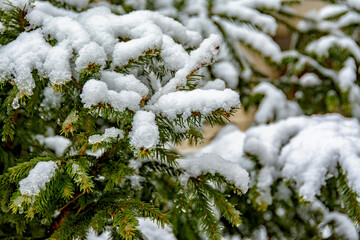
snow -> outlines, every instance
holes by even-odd
[[[142,111],[138,111],[134,116],[134,118],[132,124],[132,129],[130,133],[130,144],[138,148],[141,148],[150,149],[155,147],[159,141],[159,132],[158,127],[155,120],[155,114],[152,112]]]
[[[341,37],[330,35],[331,36],[326,36],[322,37],[318,40],[316,40],[310,43],[305,49],[309,52],[313,52],[319,55],[319,56],[323,56],[328,57],[330,47],[339,46],[346,49],[350,51],[351,54],[355,57],[357,61],[360,61],[360,50],[357,45],[353,40],[349,38]]]
[[[54,92],[53,88],[49,87],[45,87],[43,93],[44,97],[42,101],[41,106],[44,107],[44,110],[47,111],[53,108],[56,108],[60,106],[62,96],[60,93]]]
[[[104,49],[94,42],[91,42],[80,49],[78,58],[76,59],[75,63],[76,67],[76,71],[80,71],[81,69],[85,68],[90,64],[96,64],[101,66],[104,67],[106,63],[107,57],[105,52]]]
[[[265,33],[272,35],[276,34],[275,33],[277,28],[277,24],[274,18],[268,15],[261,14],[260,12],[244,4],[244,1],[229,1],[222,4],[216,4],[212,11],[216,14],[221,14],[225,15],[229,17],[234,17],[240,20],[250,22],[261,29]]]
[[[3,33],[6,29],[4,25],[0,22],[0,33]]]
[[[97,80],[91,79],[93,80],[88,80],[83,87],[83,90],[80,96],[82,100],[85,104],[83,105],[88,108],[89,108],[98,104],[98,103],[102,103],[107,102],[108,98],[107,93],[108,95],[108,91],[107,84],[103,82]]]
[[[106,240],[110,239],[111,236],[111,232],[109,231],[104,231],[101,235],[97,235],[93,229],[89,229],[91,230],[88,230],[86,237],[87,240]]]
[[[246,137],[244,143],[244,151],[256,155],[263,166],[262,180],[257,183],[265,192],[270,186],[271,182],[282,176],[289,180],[294,180],[297,185],[299,194],[307,201],[313,201],[328,178],[335,174],[338,163],[346,175],[350,186],[356,193],[360,194],[360,177],[358,174],[360,167],[359,151],[360,147],[360,126],[358,120],[354,119],[348,119],[336,114],[328,114],[323,116],[314,116],[308,117],[302,116],[289,118],[273,124],[256,126],[249,129],[246,133]]]
[[[106,149],[104,148],[100,148],[98,149],[95,151],[94,151],[87,149],[85,152],[86,155],[93,156],[97,158],[101,157],[105,152]]]
[[[35,1],[33,0],[6,0],[8,1],[4,1],[0,2],[0,8],[7,10],[12,9],[13,9],[12,5],[13,6],[22,10],[25,9],[30,6],[31,3]],[[7,4],[8,3],[10,4]]]
[[[272,40],[272,38],[265,34],[249,27],[245,25],[241,27],[236,26],[228,22],[222,20],[218,17],[214,17],[215,21],[220,23],[231,38],[235,41],[237,40],[259,52],[264,56],[269,58],[275,62],[280,62],[281,58],[282,58],[281,53],[280,47]]]
[[[148,240],[176,240],[176,238],[173,233],[171,228],[167,225],[162,229],[155,223],[149,219],[147,218],[138,218],[139,222],[139,229],[144,235]]]
[[[356,79],[356,74],[357,68],[354,59],[350,58],[345,61],[345,66],[339,71],[338,78],[339,83],[338,83],[342,91],[345,92],[349,90],[355,83]]]
[[[201,89],[206,90],[210,89],[221,90],[225,90],[226,86],[224,81],[220,79],[216,79],[213,81],[207,81],[205,85],[201,87]]]
[[[91,144],[97,144],[103,142],[109,142],[113,140],[114,139],[122,138],[124,135],[123,136],[123,131],[114,127],[110,127],[112,128],[106,128],[104,134],[100,135],[101,134],[95,134],[90,136],[88,141],[90,145]]]
[[[83,88],[82,92],[80,96],[86,108],[90,108],[99,104],[109,104],[115,109],[120,112],[126,110],[124,109],[129,109],[135,111],[139,109],[139,104],[142,98],[138,93],[131,91],[125,91],[125,90],[118,92],[112,90],[108,90],[107,83],[93,79],[86,82]]]
[[[107,85],[109,90],[113,90],[117,92],[119,92],[123,90],[135,92],[139,94],[143,97],[147,96],[149,92],[149,89],[139,80],[133,75],[125,75],[118,73],[110,71],[102,71],[101,74],[101,81],[105,82]]]
[[[339,28],[345,27],[354,24],[359,24],[360,22],[360,16],[356,13],[352,12],[348,12],[338,20],[337,24]]]
[[[179,178],[186,184],[188,177],[197,177],[204,173],[209,173],[213,174],[218,173],[223,176],[229,181],[233,183],[238,188],[243,192],[247,192],[249,181],[250,181],[248,172],[244,169],[238,164],[228,161],[214,154],[210,154],[206,153],[196,157],[191,157],[177,160],[179,167],[185,170],[182,177]]]
[[[159,227],[156,223],[147,218],[138,218],[139,224],[138,228],[147,240],[176,240],[176,238],[173,233],[171,228],[168,224],[167,226],[166,224],[164,228]],[[93,229],[90,229],[87,234],[86,239],[89,240],[106,240],[110,238],[111,237],[110,232],[110,230],[105,231],[99,236],[95,233]]]
[[[149,107],[149,109],[158,114],[162,114],[170,119],[174,119],[178,117],[178,115],[182,115],[183,118],[187,118],[191,116],[195,112],[200,112],[201,114],[208,115],[214,111],[219,109],[223,109],[226,111],[230,111],[234,107],[240,107],[240,102],[238,93],[229,89],[226,89],[222,91],[213,89],[207,90],[197,89],[192,91],[180,91],[167,94],[163,95],[156,103]]]
[[[301,31],[308,31],[314,29],[319,30],[323,32],[328,32],[332,35],[343,38],[344,36],[340,29],[347,27],[354,24],[359,24],[360,20],[360,16],[356,13],[350,10],[348,6],[344,4],[333,4],[331,5],[327,5],[323,7],[317,11],[312,11],[307,14],[307,18],[314,20],[312,21],[300,21],[297,28]],[[333,18],[340,18],[334,22]],[[356,38],[356,33],[352,36]]]
[[[216,78],[219,78],[225,81],[228,87],[232,88],[236,88],[238,85],[239,79],[239,75],[238,71],[232,63],[228,61],[222,61],[214,64],[213,67],[212,72]]]
[[[170,37],[164,34],[163,39],[163,43],[162,47],[161,56],[164,60],[170,71],[171,70],[178,70],[184,67],[185,63],[189,59],[189,55],[180,44],[178,44]]]
[[[29,174],[26,178],[22,179],[19,183],[20,188],[19,188],[21,195],[34,196],[38,194],[39,194],[42,189],[45,189],[46,185],[54,176],[56,172],[55,172],[58,167],[57,163],[56,163],[52,161],[47,161],[49,162],[38,162],[34,168],[30,170]]]
[[[253,94],[264,94],[265,96],[261,102],[256,113],[254,117],[255,118],[255,122],[260,123],[266,123],[273,120],[279,120],[284,119],[288,117],[299,115],[303,112],[301,110],[296,102],[288,101],[285,96],[283,92],[275,87],[271,84],[266,82],[262,82],[253,89]]]
[[[37,141],[42,145],[45,145],[45,147],[55,152],[56,156],[62,156],[66,149],[72,144],[70,140],[62,136],[53,136],[53,130],[50,128],[49,128],[47,133],[45,134],[49,135],[46,137],[42,135],[36,135],[32,138]]]
[[[67,42],[63,41],[58,45],[54,47],[49,50],[43,66],[45,71],[50,78],[50,82],[54,85],[62,85],[71,80],[71,75],[70,58],[73,57]]]
[[[51,137],[45,137],[43,141],[44,141],[45,148],[46,147],[54,151],[55,151],[56,156],[62,156],[65,150],[70,146],[71,146],[71,141],[68,139],[64,137],[60,136],[53,136]]]
[[[330,18],[334,16],[336,16],[345,12],[348,10],[346,6],[344,5],[329,5],[321,8],[318,13],[318,17],[321,19],[325,19]]]
[[[66,41],[77,51],[78,51],[85,45],[90,42],[90,36],[84,28],[74,17],[68,16],[60,17],[48,17],[44,19],[42,30],[45,37],[47,34],[54,38],[59,42]],[[29,19],[31,23],[31,16],[30,14]]]
[[[360,10],[360,2],[357,0],[347,0],[347,2],[350,6],[356,8],[354,9]]]
[[[123,66],[127,64],[131,59],[135,60],[142,55],[145,55],[145,52],[152,49],[160,49],[162,45],[162,31],[158,28],[151,24],[143,24],[139,26],[132,29],[132,33],[138,35],[140,32],[140,38],[129,40],[131,41],[117,43],[114,48],[112,66]]]
[[[15,83],[22,94],[31,95],[35,85],[30,72],[36,68],[41,75],[48,76],[52,84],[64,84],[70,80],[74,70],[79,71],[92,63],[104,66],[107,60],[111,61],[112,67],[125,65],[143,55],[150,50],[164,49],[162,55],[166,61],[167,67],[173,70],[183,69],[182,73],[179,73],[183,82],[186,81],[186,77],[191,71],[211,62],[216,52],[213,48],[220,46],[219,38],[214,36],[203,42],[199,48],[193,51],[190,55],[184,49],[188,47],[196,47],[202,42],[199,34],[188,30],[175,20],[150,11],[136,11],[126,15],[119,16],[111,13],[110,9],[103,7],[96,7],[79,13],[57,8],[48,3],[36,2],[27,16],[31,26],[37,30],[23,33],[14,41],[0,49],[0,72],[4,75],[10,77],[14,76]],[[120,92],[118,93],[109,91],[106,95],[112,95],[110,100],[114,105],[118,105],[118,109],[123,109],[123,102],[128,102],[127,97],[134,101],[138,96],[133,93]],[[79,9],[86,7],[88,1],[69,1],[65,1]],[[146,96],[148,91],[143,85],[140,95]],[[51,46],[46,40],[56,40],[55,46]],[[75,54],[75,66],[69,62]],[[132,105],[133,110],[138,109]],[[130,39],[123,42],[122,39]],[[133,81],[130,77],[127,81]]]
[[[39,29],[34,31],[21,33],[16,40],[0,48],[0,72],[2,75],[9,76],[13,74],[15,76],[14,80],[16,85],[20,91],[25,94],[31,95],[35,84],[31,73],[34,68],[42,69],[42,64],[46,57],[48,52],[51,48],[50,44],[46,43]]]
[[[321,84],[321,81],[316,74],[312,73],[305,73],[299,80],[299,82],[302,86],[307,87],[312,87],[317,86]]]
[[[45,21],[48,21],[52,19],[52,17],[56,17],[73,16],[71,17],[77,16],[77,13],[76,13],[72,11],[65,10],[64,8],[58,8],[54,6],[51,3],[47,2],[37,1],[32,5],[34,6],[31,11],[27,13],[27,18],[32,25],[37,26],[43,25]]]
[[[240,130],[234,125],[230,124],[222,128],[213,140],[207,145],[199,150],[196,154],[196,156],[203,155],[201,154],[208,153],[215,154],[225,159],[225,160],[239,164],[243,169],[249,170],[254,167],[254,163],[252,161],[248,160],[244,157],[243,146],[244,141],[246,134]]]
[[[352,112],[353,116],[360,119],[360,90],[359,86],[355,85],[351,88],[349,95],[349,100],[351,104]]]
[[[191,51],[189,58],[182,60],[185,61],[184,67],[177,71],[174,77],[159,91],[151,98],[150,104],[152,104],[160,98],[160,96],[169,93],[176,91],[177,88],[186,84],[188,77],[192,75],[192,73],[200,68],[204,65],[209,64],[213,61],[215,57],[218,52],[221,41],[220,37],[216,35],[212,34],[200,44],[199,48],[195,50]]]
[[[358,240],[359,238],[358,232],[354,225],[353,221],[346,215],[338,212],[329,212],[331,213],[327,213],[324,217],[323,224],[334,222],[335,227],[334,228],[334,232],[339,236],[343,237],[344,239],[351,240]]]

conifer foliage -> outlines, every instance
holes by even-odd
[[[259,239],[359,239],[359,182],[358,178],[359,166],[359,105],[360,101],[359,80],[359,46],[360,0],[325,0],[316,2],[324,5],[305,14],[297,12],[293,7],[302,2],[311,7],[313,1],[259,0],[238,0],[154,1],[128,0],[126,1],[109,1],[115,4],[121,4],[123,10],[142,9],[155,10],[178,19],[188,27],[200,33],[205,37],[211,33],[217,33],[223,37],[226,47],[214,69],[210,69],[210,74],[225,81],[228,86],[236,88],[241,92],[244,107],[256,106],[257,110],[254,117],[254,126],[244,133],[230,127],[224,129],[212,143],[199,151],[215,153],[239,164],[248,170],[251,180],[249,191],[240,197],[234,196],[230,199],[242,213],[243,224],[236,228],[224,224],[229,235]],[[289,33],[289,42],[281,46],[272,39],[279,25]],[[275,71],[269,76],[259,69],[259,61],[254,59],[250,52],[254,52]],[[324,116],[309,116],[314,114],[327,114]]]
[[[224,122],[240,104],[239,94],[220,85],[213,87],[201,81],[201,69],[215,61],[222,40],[216,35],[211,35],[203,41],[198,33],[190,31],[175,20],[150,11],[140,11],[125,15],[115,15],[106,7],[96,7],[85,10],[89,1],[38,1],[11,0],[1,2],[0,39],[0,113],[1,135],[0,156],[2,170],[0,192],[1,201],[0,228],[0,238],[13,238],[86,239],[90,229],[96,233],[109,231],[112,239],[143,239],[142,233],[138,230],[139,218],[149,218],[160,226],[173,225],[174,234],[181,239],[205,237],[218,240],[221,235],[219,221],[214,212],[219,212],[230,224],[239,225],[239,213],[220,190],[222,186],[228,186],[238,195],[247,190],[248,173],[239,166],[218,157],[206,155],[199,159],[176,160],[180,157],[170,148],[186,139],[196,142],[202,141],[201,128],[204,119],[212,124]]]

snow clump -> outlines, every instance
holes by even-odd
[[[28,176],[19,182],[20,190],[21,195],[34,196],[40,193],[41,190],[46,188],[45,187],[46,183],[50,182],[50,180],[54,177],[56,169],[58,168],[58,166],[55,162],[51,161],[47,161],[49,162],[38,162],[34,168],[30,171]]]
[[[260,171],[257,185],[260,191],[266,192],[270,191],[270,186],[280,177],[295,181],[300,195],[307,201],[314,201],[322,186],[326,184],[326,180],[336,174],[338,164],[342,168],[351,188],[358,194],[360,194],[360,177],[358,173],[360,170],[360,125],[357,119],[348,119],[336,114],[329,114],[322,116],[305,116],[293,117],[268,125],[260,125],[249,129],[246,133],[246,137],[244,143],[244,152],[257,156],[258,159],[263,167]]]
[[[132,124],[132,130],[130,134],[130,144],[138,148],[142,148],[150,149],[156,146],[156,145],[159,141],[159,132],[158,127],[155,120],[155,114],[152,112],[142,111],[138,111],[135,115]]]
[[[279,120],[284,119],[288,117],[300,115],[302,112],[300,106],[295,102],[287,100],[283,92],[275,87],[271,84],[266,82],[262,82],[254,88],[253,93],[256,94],[264,94],[265,96],[261,102],[257,111],[255,115],[255,121],[258,123],[266,123],[273,120]]]
[[[200,112],[202,114],[207,115],[218,109],[223,109],[229,111],[234,107],[240,107],[240,102],[239,95],[235,92],[229,89],[222,90],[216,90],[212,89],[208,90],[197,89],[192,91],[180,91],[171,93],[164,95],[153,105],[148,108],[157,113],[162,113],[167,117],[171,119],[175,119],[180,115],[185,118],[190,117],[192,113],[196,112]]]
[[[114,127],[113,127],[105,129],[104,135],[103,133],[101,136],[100,134],[95,134],[91,136],[90,136],[88,140],[89,144],[97,144],[103,142],[109,142],[114,139],[121,138],[123,137],[123,131]]]
[[[225,177],[243,192],[247,192],[249,181],[250,181],[248,172],[239,165],[224,159],[217,155],[213,154],[204,154],[197,157],[191,157],[177,160],[179,167],[186,171],[180,179],[185,184],[189,177],[196,177],[204,173],[209,173],[213,174],[218,173]]]

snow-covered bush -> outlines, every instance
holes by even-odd
[[[254,126],[243,133],[235,127],[230,125],[223,129],[215,139],[207,146],[201,149],[197,154],[211,153],[216,154],[243,167],[249,172],[251,177],[249,191],[241,197],[233,197],[231,200],[242,214],[243,224],[236,228],[228,228],[229,232],[236,236],[257,238],[257,234],[261,233],[268,239],[320,238],[343,239],[359,239],[359,202],[360,136],[360,124],[357,119],[345,118],[337,114],[292,117],[272,124]]]
[[[205,154],[202,158],[177,160],[178,156],[171,148],[185,139],[198,142],[202,139],[201,128],[204,118],[211,123],[222,123],[240,104],[239,95],[222,84],[205,84],[197,72],[215,61],[222,39],[213,33],[203,40],[198,33],[186,29],[183,25],[173,19],[151,11],[137,11],[121,16],[113,14],[108,7],[99,6],[82,11],[89,1],[38,1],[12,0],[0,3],[1,29],[3,33],[0,38],[0,87],[2,140],[0,146],[1,162],[8,164],[2,168],[1,185],[0,237],[66,239],[85,238],[89,231],[100,233],[110,229],[112,239],[130,239],[142,237],[138,230],[139,218],[148,218],[162,226],[173,224],[173,232],[178,238],[191,236],[195,239],[205,236],[218,240],[221,235],[219,220],[214,213],[219,213],[234,225],[240,224],[239,213],[220,190],[220,186],[229,186],[237,195],[247,191],[249,176],[242,167],[215,156]],[[72,11],[57,7],[73,5]],[[16,165],[8,170],[8,165]]]

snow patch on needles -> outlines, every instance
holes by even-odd
[[[6,29],[6,28],[0,21],[0,33],[3,33]]]
[[[71,80],[71,74],[70,59],[72,56],[72,52],[68,46],[68,42],[64,41],[57,45],[51,48],[48,52],[43,66],[45,71],[49,77],[52,84],[57,85],[61,85]]]
[[[185,170],[182,180],[186,180],[190,177],[197,177],[203,173],[209,173],[213,174],[218,173],[234,184],[238,188],[243,192],[246,192],[248,189],[249,179],[249,175],[247,171],[243,169],[240,165],[226,160],[217,155],[213,154],[203,154],[203,155],[196,157],[181,159],[177,160],[179,167]]]
[[[220,61],[222,62],[215,63],[213,66],[213,73],[215,76],[216,77],[221,79],[225,81],[228,87],[232,88],[236,88],[238,85],[239,79],[239,75],[238,70],[231,62],[227,61]]]
[[[196,89],[192,91],[180,91],[167,94],[162,96],[153,106],[149,106],[149,109],[157,113],[162,113],[167,117],[171,119],[175,119],[180,115],[184,118],[190,117],[192,113],[196,112],[200,112],[201,114],[208,115],[214,111],[220,109],[224,109],[225,111],[229,111],[235,107],[240,107],[240,102],[238,93],[230,89],[220,90],[209,89],[209,90]]]
[[[104,82],[96,80],[88,80],[83,87],[83,90],[80,96],[85,107],[90,108],[99,104],[109,104],[118,111],[123,111],[127,108],[133,111],[139,110],[139,105],[142,98],[138,93],[131,91],[125,91],[125,90],[118,92],[112,90],[108,90],[107,84]]]
[[[166,224],[164,228],[161,228],[155,223],[149,219],[145,218],[138,218],[139,222],[139,229],[144,236],[149,240],[160,240],[158,239],[165,240],[176,240],[176,238],[173,233],[172,229],[167,225]]]
[[[7,10],[12,9],[13,9],[12,5],[13,6],[22,10],[29,6],[30,4],[34,2],[34,0],[5,0],[1,2],[0,3],[0,8]],[[6,4],[9,3],[11,4]]]
[[[288,101],[285,96],[283,92],[275,87],[271,83],[262,82],[254,88],[253,93],[264,94],[265,96],[260,105],[255,115],[255,121],[259,123],[265,123],[276,119],[278,120],[287,118],[287,117],[299,115],[302,113],[301,109],[297,103],[292,101]]]
[[[350,51],[356,59],[358,61],[360,61],[360,51],[355,41],[349,38],[340,37],[336,36],[326,36],[322,37],[318,40],[314,41],[307,46],[306,49],[309,52],[313,52],[319,55],[320,56],[324,56],[328,57],[330,47],[339,46],[346,49]]]
[[[215,5],[215,8],[213,8],[214,13],[219,14],[223,14],[229,17],[234,17],[246,21],[250,22],[261,28],[263,32],[273,35],[275,34],[277,28],[277,24],[274,18],[268,15],[262,14],[258,11],[250,7],[244,5],[244,1],[230,1],[220,5],[220,4]]]
[[[44,143],[46,147],[54,151],[57,156],[62,156],[65,150],[72,144],[70,140],[62,136],[54,136],[50,137],[45,137],[44,139]]]
[[[355,9],[360,10],[360,2],[357,0],[347,0],[348,4],[352,7],[357,8]]]
[[[207,153],[215,154],[231,162],[237,163],[242,167],[247,170],[251,170],[254,166],[254,162],[249,160],[244,157],[243,145],[246,134],[240,130],[234,125],[227,125],[221,129],[214,139],[207,145],[199,150],[196,154],[197,157],[202,154]]]
[[[221,42],[220,36],[214,34],[210,34],[209,38],[205,39],[197,49],[192,51],[189,57],[182,60],[185,62],[184,67],[177,71],[174,77],[159,91],[155,93],[150,102],[152,103],[156,102],[162,95],[172,92],[176,91],[180,87],[186,84],[188,78],[192,76],[196,71],[205,65],[210,64],[214,60],[216,55],[218,52]]]
[[[189,55],[181,45],[176,43],[172,38],[164,34],[163,39],[163,43],[162,47],[161,56],[163,59],[167,64],[170,70],[178,70],[184,67],[185,64],[189,58]]]
[[[148,87],[147,87],[139,80],[133,75],[124,75],[119,73],[108,71],[102,71],[101,74],[102,74],[101,81],[105,82],[110,90],[115,90],[113,91],[119,92],[123,90],[136,92],[142,96],[144,97],[144,96],[148,95],[149,91]]]
[[[350,58],[346,60],[344,68],[343,68],[339,71],[338,78],[338,84],[343,92],[345,92],[352,88],[354,85],[357,77],[356,76],[356,72],[357,70],[355,62],[353,58]]]
[[[123,133],[123,131],[114,127],[113,127],[105,129],[104,135],[103,133],[101,136],[100,134],[95,134],[89,137],[89,144],[95,144],[103,142],[109,142],[114,139],[121,138],[124,136]]]
[[[42,102],[41,105],[44,109],[45,111],[49,111],[50,109],[59,107],[61,102],[62,96],[60,93],[54,92],[53,88],[47,87],[45,87],[43,93],[44,97]]]
[[[72,144],[70,140],[62,136],[53,136],[45,137],[42,135],[37,135],[33,137],[35,138],[34,139],[38,141],[41,145],[45,145],[45,147],[55,152],[56,156],[62,156],[66,149]]]
[[[312,73],[307,73],[303,75],[299,80],[300,85],[304,86],[305,87],[312,87],[317,86],[321,84],[321,81],[316,74]]]
[[[330,212],[324,215],[324,222],[321,224],[327,224],[333,222],[335,226],[334,231],[337,235],[344,237],[344,239],[353,240],[358,240],[359,238],[358,232],[352,220],[346,215],[339,212]]]
[[[158,127],[155,120],[155,115],[153,112],[139,111],[134,115],[134,118],[132,124],[132,130],[130,133],[130,144],[138,148],[142,148],[150,149],[156,146],[156,145],[159,141],[159,132]]]
[[[259,52],[264,56],[270,59],[275,62],[280,62],[282,58],[281,50],[279,46],[272,40],[272,38],[265,34],[250,28],[245,25],[241,28],[223,20],[218,17],[214,17],[214,20],[223,26],[225,30],[233,40],[242,42],[244,44],[249,46]]]
[[[91,42],[80,49],[79,53],[79,57],[76,59],[75,63],[76,67],[76,71],[80,71],[81,69],[85,68],[90,64],[97,64],[103,67],[106,63],[107,57],[105,52],[104,49],[94,42]]]
[[[214,56],[214,40],[220,37],[211,37],[211,45],[209,49],[209,40],[203,42],[200,48],[192,52],[190,58],[185,49],[189,47],[197,47],[201,41],[201,36],[195,32],[189,31],[182,25],[173,19],[163,16],[158,13],[147,11],[136,11],[126,15],[119,16],[111,13],[110,9],[103,7],[98,7],[79,13],[56,8],[49,3],[41,2],[36,2],[27,17],[31,27],[38,30],[21,33],[18,38],[0,49],[0,72],[3,79],[13,79],[21,94],[32,95],[35,84],[31,74],[35,68],[41,76],[49,77],[52,84],[62,85],[70,80],[74,70],[79,71],[90,64],[105,65],[107,60],[111,61],[111,67],[124,66],[150,51],[154,52],[164,48],[163,56],[169,65],[169,69],[177,70],[186,66],[182,73],[178,73],[182,80],[186,81],[186,76],[195,69],[201,67],[203,63],[209,64]],[[117,106],[117,110],[123,109],[123,102],[128,102],[127,97],[134,101],[138,92],[143,96],[149,92],[144,86],[137,92],[122,92],[108,91],[106,95],[111,103]],[[87,6],[88,0],[77,1],[69,0],[62,0],[80,9]],[[76,56],[75,65],[70,62],[73,52]],[[19,5],[29,1],[10,1]],[[180,48],[182,48],[178,55],[170,56]]]
[[[58,167],[56,163],[52,161],[47,161],[49,162],[38,162],[34,168],[30,171],[28,176],[19,182],[20,190],[21,195],[25,195],[32,196],[39,194],[42,189],[45,189],[45,185],[53,178],[56,172],[55,172]]]
[[[6,76],[15,75],[14,81],[16,85],[21,92],[25,94],[31,95],[34,87],[35,87],[35,83],[32,77],[32,70],[35,68],[39,69],[43,69],[42,64],[51,48],[50,44],[46,43],[39,29],[34,31],[21,33],[15,41],[13,41],[0,49],[0,73]]]
[[[296,181],[299,190],[299,194],[306,200],[313,201],[315,197],[320,191],[321,186],[325,184],[327,179],[336,173],[338,164],[346,175],[350,187],[358,194],[360,194],[360,178],[359,174],[360,168],[360,125],[357,119],[348,119],[336,114],[329,114],[324,116],[298,117],[293,117],[273,124],[254,127],[248,130],[244,145],[244,151],[257,156],[260,162],[264,166],[261,171],[264,180],[259,179],[258,184],[259,188],[266,191],[276,179],[283,175],[287,179]]]

